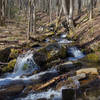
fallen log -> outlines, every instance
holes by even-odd
[[[35,89],[34,88],[31,90],[39,91],[37,90],[41,90],[49,86],[57,81],[64,80],[62,79],[67,80],[68,78],[68,75],[71,73],[66,73],[68,74],[65,74],[55,77],[47,82],[43,84],[39,85],[40,86]],[[73,80],[78,80],[86,78],[86,74],[83,74],[82,72],[82,74],[71,77],[69,78]],[[70,80],[68,80],[68,81],[69,81]]]
[[[41,90],[52,84],[58,80],[62,79],[63,78],[67,77],[67,74],[65,74],[55,77],[47,82],[43,84],[40,85],[42,86],[40,86],[36,89],[34,90],[36,91]]]

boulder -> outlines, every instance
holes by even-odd
[[[41,99],[36,99],[39,100],[49,100],[45,98],[39,98]]]
[[[38,51],[34,53],[34,59],[35,61],[39,66],[44,65],[50,62],[59,58],[65,58],[66,56],[66,47],[58,44],[59,43],[52,43],[54,44],[50,44],[47,46],[38,50]]]
[[[56,88],[57,90],[61,88],[61,87],[70,88],[79,88],[80,86],[80,80],[82,80],[86,78],[86,74],[82,73],[81,74],[74,76],[70,77],[69,76],[67,80],[64,80],[57,83]]]
[[[0,61],[3,62],[7,62],[9,58],[9,55],[11,51],[11,50],[10,46],[9,48],[4,49],[0,51]]]
[[[75,100],[75,90],[73,89],[63,89],[62,92],[62,100]]]
[[[92,53],[88,54],[84,59],[81,59],[86,62],[95,63],[99,63],[100,61],[100,53]]]
[[[63,73],[64,72],[68,72],[75,68],[76,67],[72,64],[74,63],[70,61],[66,61],[68,62],[65,62],[57,66],[57,68],[58,72]]]
[[[94,75],[98,75],[99,74],[97,68],[82,68],[84,69],[80,69],[76,71],[76,73],[77,75],[82,73]]]
[[[8,72],[14,71],[13,70],[16,63],[16,59],[14,59],[10,61],[7,66],[3,67],[2,70],[3,73]]]

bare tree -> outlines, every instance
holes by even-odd
[[[74,0],[70,0],[70,4],[69,15],[69,23],[70,27],[71,27],[75,26],[73,24],[73,14],[74,2],[73,4]]]
[[[62,3],[63,11],[65,15],[67,21],[68,23],[69,17],[68,19],[69,11],[69,0],[62,0]]]
[[[50,24],[52,21],[52,0],[50,0],[49,2],[50,6],[49,4],[50,10]]]
[[[78,0],[78,14],[80,17],[81,13],[81,9],[82,3],[81,5],[82,1],[80,0]]]
[[[89,15],[90,13],[89,17],[90,21],[93,17],[93,0],[89,0]]]
[[[0,26],[2,23],[2,0],[0,0]]]
[[[35,35],[36,31],[36,0],[33,0],[33,32]]]

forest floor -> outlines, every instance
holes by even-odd
[[[76,22],[75,32],[73,33],[71,37],[78,43],[83,46],[88,47],[86,46],[93,48],[97,46],[97,48],[100,41],[100,22],[99,24],[100,20],[100,14],[96,13],[94,17],[91,21],[88,20],[88,16],[87,14],[83,14]],[[13,46],[15,47],[19,45],[23,45],[21,44],[26,43],[26,39],[27,29],[28,31],[27,27],[27,25],[28,27],[27,22],[24,21],[26,20],[20,22],[12,21],[8,21],[10,22],[6,23],[6,26],[0,27],[0,50],[8,47],[13,47]],[[35,33],[37,34],[32,34],[33,37],[39,37],[41,33],[41,35],[42,35],[46,33],[47,33],[46,30],[47,27],[46,26],[49,22],[49,17],[48,15],[44,13],[45,14],[38,13],[37,16],[37,30],[39,30]],[[61,33],[62,33],[66,30],[63,28],[62,28],[58,31]],[[63,17],[62,20],[64,19]],[[39,15],[39,19],[38,17]],[[53,18],[55,18],[54,16]]]
[[[78,20],[78,24],[79,23],[76,28],[74,36],[75,40],[76,38],[76,42],[77,42],[84,47],[93,49],[94,51],[99,49],[100,48],[99,43],[100,45],[100,22],[99,24],[100,20],[100,12],[95,14],[93,19],[89,21],[87,15],[86,15],[81,19]]]

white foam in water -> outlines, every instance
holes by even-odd
[[[51,40],[48,38],[46,38],[45,41],[48,42]]]
[[[15,74],[19,76],[23,74],[30,73],[36,70],[39,70],[39,68],[36,64],[33,58],[33,54],[32,51],[28,51],[25,55],[20,55],[17,59],[14,71]]]
[[[62,33],[61,38],[66,38],[67,36],[67,34],[63,34]]]
[[[68,51],[68,53],[69,53],[75,57],[69,57],[69,60],[75,60],[83,58],[85,55],[76,47],[70,47]]]
[[[26,97],[25,98],[15,99],[18,100],[36,100],[42,98],[50,99],[51,100],[62,100],[62,89],[65,89],[65,87],[63,87],[59,90],[55,90],[49,89],[48,91],[37,93],[30,94]],[[52,98],[53,99],[51,99],[51,98]]]
[[[9,84],[13,81],[16,80],[16,81],[18,80],[22,80],[24,82],[28,81],[26,82],[33,80],[39,79],[41,76],[42,75],[46,74],[47,73],[57,73],[57,71],[55,70],[51,70],[47,71],[41,72],[40,73],[32,75],[33,76],[25,77],[21,78],[20,76],[16,76],[16,74],[12,73],[13,74],[9,75],[5,78],[0,78],[0,87],[5,86]]]
[[[73,42],[66,39],[55,39],[59,42],[57,43],[63,44],[67,44]]]

